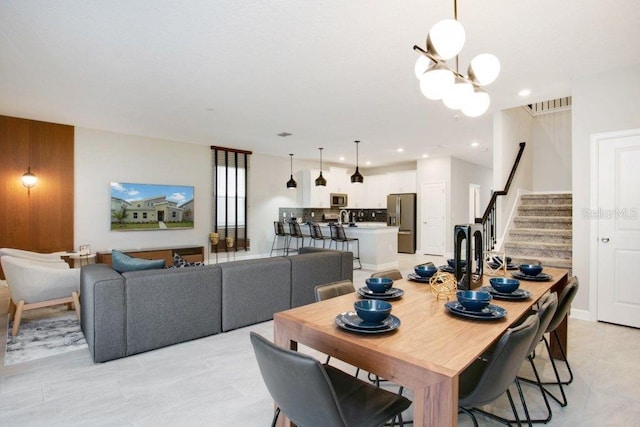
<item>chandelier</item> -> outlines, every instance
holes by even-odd
[[[484,91],[483,87],[495,81],[500,71],[500,62],[496,56],[486,53],[480,54],[473,58],[469,64],[466,77],[458,71],[458,56],[465,43],[465,31],[463,27],[457,20],[457,1],[454,0],[454,19],[447,19],[437,22],[428,33],[426,41],[426,50],[414,44],[413,49],[420,54],[416,62],[414,71],[420,82],[420,89],[424,96],[432,100],[442,100],[447,107],[454,110],[461,110],[464,115],[471,117],[478,117],[486,112],[490,104],[490,98],[488,93]],[[455,58],[455,69],[449,66],[447,60]]]

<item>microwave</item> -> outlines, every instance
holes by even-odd
[[[335,193],[331,193],[330,196],[330,203],[331,207],[346,207],[348,202],[348,196],[347,194]]]

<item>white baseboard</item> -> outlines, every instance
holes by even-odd
[[[593,321],[591,318],[589,310],[571,309],[570,316],[570,317],[575,319],[589,321]]]

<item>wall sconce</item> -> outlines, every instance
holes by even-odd
[[[28,192],[28,195],[30,195],[30,189],[35,186],[36,182],[37,182],[37,178],[35,174],[31,173],[30,169],[30,165],[29,164],[28,169],[28,170],[21,178],[23,186],[27,188]]]

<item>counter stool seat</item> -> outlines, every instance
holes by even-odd
[[[343,225],[338,223],[330,225],[331,235],[331,240],[329,248],[331,248],[331,242],[335,242],[335,247],[337,251],[338,247],[338,243],[341,243],[341,250],[349,250],[349,243],[355,243],[357,251],[358,252],[354,253],[353,259],[358,261],[359,267],[353,269],[362,269],[362,265],[360,261],[359,252],[359,238],[351,238],[347,237],[344,229]]]

